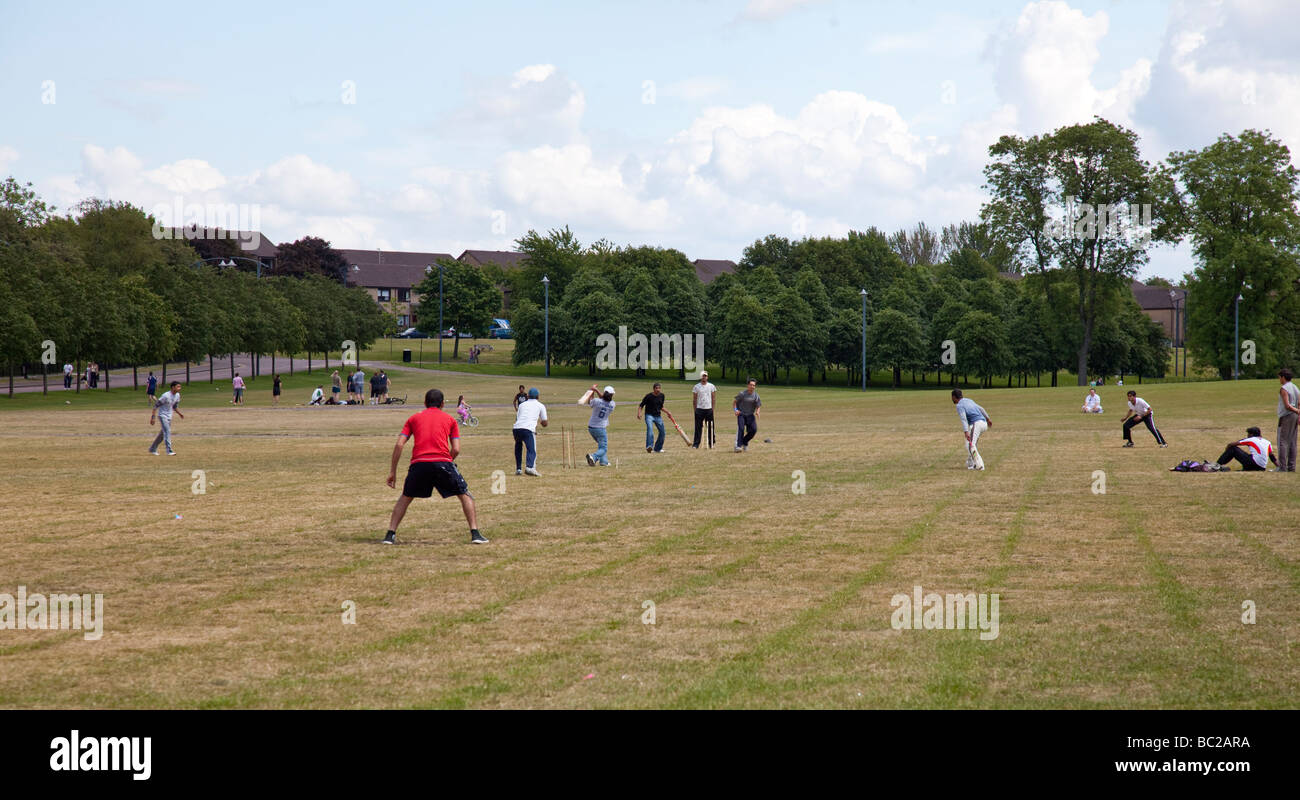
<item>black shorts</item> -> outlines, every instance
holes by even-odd
[[[469,494],[467,484],[454,464],[450,462],[417,462],[410,464],[403,488],[403,495],[415,498],[427,498],[432,496],[432,491],[436,488],[442,498],[465,494]]]
[[[371,389],[370,395],[373,399],[380,395],[380,390],[372,386]]]

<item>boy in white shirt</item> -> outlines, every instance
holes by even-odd
[[[692,387],[695,424],[693,442],[693,447],[699,449],[702,433],[706,423],[714,423],[714,403],[717,387],[709,382],[707,371],[701,371],[699,382]]]
[[[1125,441],[1124,447],[1134,447],[1130,432],[1133,427],[1143,422],[1155,438],[1160,447],[1164,448],[1168,445],[1154,423],[1153,411],[1150,405],[1136,394],[1135,390],[1129,390],[1127,394],[1128,400],[1128,412],[1123,420],[1123,434]]]

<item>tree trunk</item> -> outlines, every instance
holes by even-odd
[[[276,355],[274,350],[271,355],[272,371],[273,377],[276,370]]]
[[[43,373],[42,377],[43,379],[43,395],[48,394],[48,387],[47,383],[48,379],[48,364],[43,363]]]
[[[214,383],[214,358],[210,352],[208,355],[209,360],[210,384]]]
[[[460,338],[459,330],[456,333],[453,344],[453,360],[456,360],[458,357],[458,350]]]
[[[893,388],[901,388],[901,365],[895,365],[893,371]]]
[[[309,349],[307,352],[308,369],[307,370],[308,374],[311,374],[312,370],[312,363],[311,352]]]
[[[186,363],[186,379],[185,381],[187,388],[191,381],[191,361],[187,360]]]
[[[14,373],[13,363],[9,361],[8,370],[8,395],[12,398],[14,391],[14,379],[13,371]]]
[[[76,372],[74,376],[75,393],[79,395],[81,380],[81,363],[79,357],[76,360]]]
[[[133,375],[133,390],[139,390],[138,379],[138,365],[133,363],[132,367]]]
[[[111,370],[106,367],[103,371],[103,375],[105,387],[105,391],[108,392],[110,387],[110,378]]]
[[[167,362],[164,358],[162,364],[161,386],[167,386]]]

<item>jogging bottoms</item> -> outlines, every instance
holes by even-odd
[[[1297,437],[1297,423],[1300,419],[1294,414],[1288,414],[1278,419],[1277,438],[1277,459],[1279,469],[1290,472],[1295,472]]]
[[[527,468],[534,468],[536,461],[536,448],[534,432],[526,429],[514,428],[513,433],[515,442],[514,449],[517,470],[522,469],[523,463],[523,452],[526,447],[527,453]]]
[[[756,416],[752,414],[741,414],[737,416],[738,430],[736,442],[736,447],[745,447],[754,437],[757,433],[758,429]]]
[[[1144,422],[1146,426],[1156,440],[1158,444],[1162,445],[1166,444],[1165,440],[1154,424],[1153,418],[1153,414],[1149,413],[1142,418],[1141,422]],[[1135,417],[1131,417],[1123,424],[1123,436],[1126,441],[1132,441],[1130,430],[1138,424],[1139,420]]]
[[[700,446],[702,433],[705,421],[714,421],[714,412],[713,408],[705,409],[696,408],[694,412],[695,425],[694,430],[693,445],[696,449]]]

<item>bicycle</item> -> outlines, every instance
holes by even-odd
[[[463,409],[457,408],[457,415],[461,424],[465,424],[472,428],[478,427],[479,421],[477,417],[473,415],[469,406],[465,406]]]

